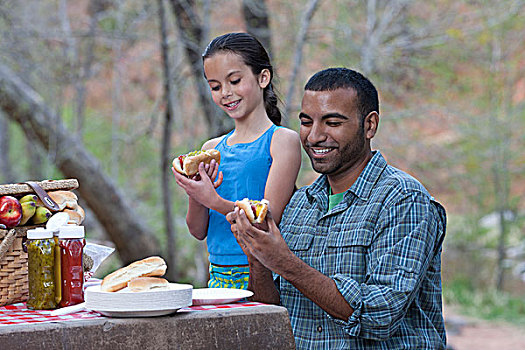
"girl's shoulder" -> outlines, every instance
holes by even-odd
[[[297,132],[288,128],[284,127],[278,127],[275,131],[273,136],[272,143],[272,144],[276,143],[283,144],[295,144],[300,143],[300,138]]]
[[[273,157],[281,155],[286,158],[290,156],[295,157],[296,154],[300,158],[301,150],[301,142],[298,133],[288,128],[280,127],[274,133],[271,143],[270,152]]]
[[[227,135],[226,134],[209,140],[204,143],[201,149],[203,150],[207,150],[215,148]]]

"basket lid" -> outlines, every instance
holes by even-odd
[[[84,226],[70,225],[64,225],[66,226],[61,226],[59,229],[59,236],[58,234],[59,239],[69,239],[84,238],[85,235]]]
[[[48,229],[39,227],[34,229],[30,230],[27,231],[27,239],[46,239],[53,238],[53,231]]]

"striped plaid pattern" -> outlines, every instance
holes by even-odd
[[[210,279],[208,282],[208,288],[223,288],[246,289],[248,288],[249,274],[249,266],[219,266],[211,264],[209,267]]]
[[[387,164],[379,151],[375,151],[373,157],[352,187],[345,192],[343,200],[328,212],[328,184],[326,176],[322,175],[311,185],[296,192],[285,211],[281,225],[281,232],[290,249],[306,263],[333,279],[341,293],[355,311],[347,321],[334,319],[302,294],[287,281],[275,275],[276,283],[280,291],[282,305],[288,309],[298,349],[444,349],[446,341],[441,298],[441,245],[445,235],[446,215],[442,206],[435,201],[418,181],[409,175]]]

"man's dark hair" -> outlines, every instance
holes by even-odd
[[[308,91],[332,91],[340,88],[347,89],[352,89],[356,91],[358,100],[358,109],[361,115],[362,121],[370,112],[375,111],[379,114],[379,103],[377,90],[369,80],[359,72],[346,68],[339,67],[341,68],[329,68],[318,72],[311,77],[306,84],[304,89]]]

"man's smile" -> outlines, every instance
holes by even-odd
[[[317,159],[321,159],[326,157],[333,153],[333,150],[334,152],[336,148],[332,147],[309,147],[309,148],[311,152],[310,152],[313,158]]]

